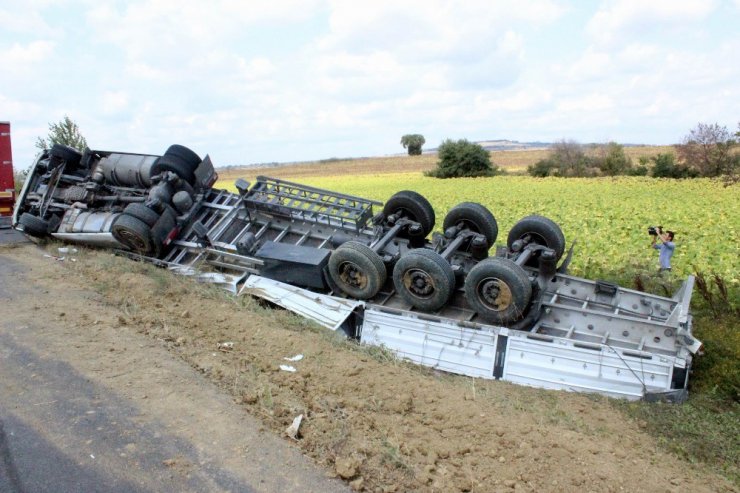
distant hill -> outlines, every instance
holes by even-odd
[[[501,139],[494,140],[474,141],[488,151],[524,150],[546,149],[552,146],[552,143],[544,142],[521,142],[513,140]],[[438,148],[431,148],[423,152],[436,152]]]

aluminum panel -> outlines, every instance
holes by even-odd
[[[404,315],[396,314],[367,307],[365,311],[361,337],[361,342],[366,344],[386,347],[401,357],[422,365],[453,373],[484,378],[493,378],[493,371],[497,339],[496,332],[469,328],[454,324],[418,317],[411,313]]]
[[[550,342],[540,338],[528,337],[526,333],[518,334],[511,330],[507,349],[502,379],[514,383],[552,389],[600,393],[634,400],[642,398],[645,393],[666,391],[670,389],[674,358],[652,355],[644,352],[644,357],[633,356],[605,345],[584,345],[577,342],[559,338],[551,338]]]
[[[293,312],[310,319],[332,330],[337,330],[357,308],[362,306],[364,302],[336,297],[316,293],[284,283],[256,275],[249,275],[238,295],[248,294],[265,299]]]
[[[114,238],[110,232],[104,232],[102,233],[52,233],[52,236],[66,242],[75,243],[79,243],[91,246],[102,247],[116,248],[120,249],[125,247]]]

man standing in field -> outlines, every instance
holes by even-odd
[[[667,231],[664,233],[659,228],[656,235],[652,236],[652,248],[659,250],[659,260],[660,266],[659,273],[666,271],[671,271],[671,258],[675,250],[674,235],[674,231]],[[658,238],[660,239],[660,243],[657,242]]]

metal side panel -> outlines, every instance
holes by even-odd
[[[247,294],[265,299],[284,308],[314,321],[332,330],[338,330],[358,307],[362,307],[364,302],[336,297],[316,293],[284,283],[253,274],[249,276],[240,290],[238,295]]]
[[[110,232],[100,232],[98,233],[52,233],[51,236],[52,236],[66,242],[83,244],[91,246],[115,248],[120,249],[125,248],[122,244],[117,241]]]
[[[596,392],[607,395],[635,400],[642,398],[646,392],[661,392],[670,390],[674,358],[645,354],[645,357],[626,355],[605,345],[586,345],[560,338],[534,338],[524,333],[520,334],[510,330],[502,379],[514,383],[543,388],[585,392]]]
[[[452,323],[446,323],[418,317],[411,313],[405,314],[391,313],[368,306],[365,311],[360,342],[370,345],[383,346],[391,350],[401,357],[422,365],[453,373],[477,377],[492,379],[496,351],[497,337],[495,332],[463,327]]]

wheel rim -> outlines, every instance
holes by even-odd
[[[469,220],[463,219],[458,221],[458,224],[462,224],[463,228],[467,229],[476,233],[481,233],[481,230],[477,223],[473,222]]]
[[[513,299],[512,292],[508,284],[498,278],[490,277],[480,281],[476,287],[476,291],[481,302],[488,308],[497,312],[503,311],[509,308],[512,304]]]
[[[409,293],[416,298],[427,299],[431,298],[435,294],[436,288],[433,278],[427,272],[420,269],[409,269],[403,273],[402,280],[404,286]]]
[[[549,247],[545,238],[541,235],[537,233],[531,232],[521,235],[520,239],[523,240],[527,238],[528,237],[530,238],[530,242],[533,243],[540,245],[548,246]]]
[[[419,223],[418,219],[415,214],[411,211],[405,208],[401,207],[398,207],[394,212],[394,214],[397,214]]]
[[[121,241],[135,250],[140,251],[146,251],[148,248],[148,243],[145,239],[126,229],[122,229],[117,232]]]
[[[339,277],[344,284],[356,289],[364,289],[368,283],[368,277],[361,267],[354,263],[346,260],[339,265]]]

